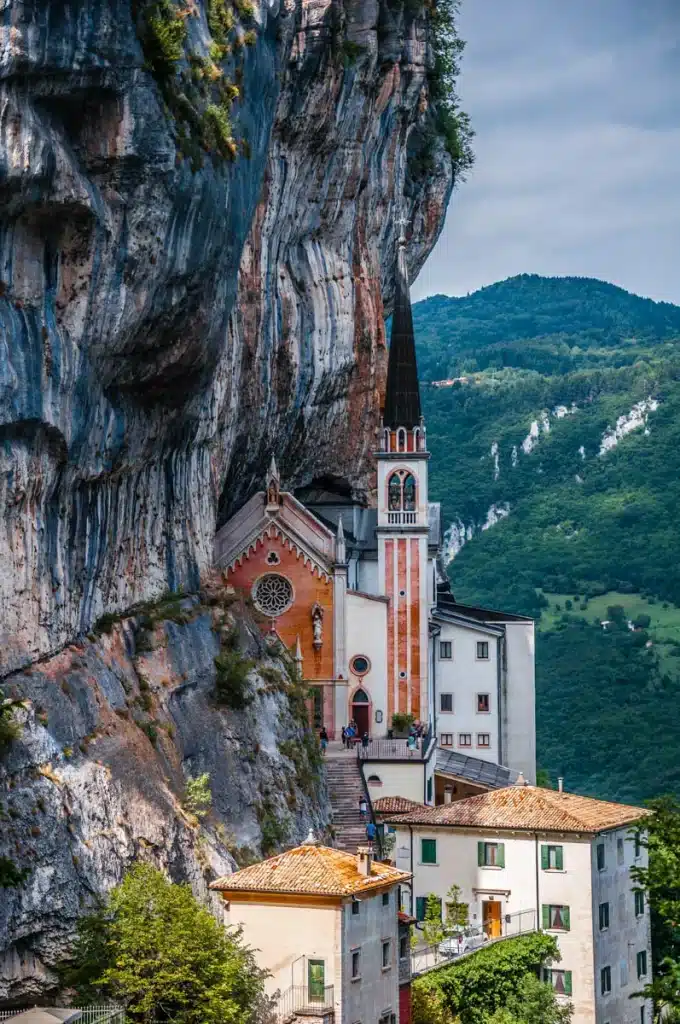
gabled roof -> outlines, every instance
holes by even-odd
[[[210,888],[227,893],[252,892],[345,897],[399,883],[410,879],[411,875],[381,862],[373,861],[370,877],[359,872],[356,856],[338,850],[316,845],[303,845],[219,879],[212,883]]]
[[[420,424],[421,416],[421,407],[412,314],[409,291],[405,247],[401,242],[398,247],[394,310],[393,310],[383,422],[385,426],[393,428],[402,427],[410,429]]]
[[[404,824],[518,831],[562,832],[593,834],[633,824],[651,813],[645,809],[532,786],[513,785],[441,806],[415,809],[408,813],[394,816],[391,820]]]
[[[491,789],[500,788],[515,784],[519,773],[504,766],[475,757],[469,756],[453,750],[449,751],[438,747],[436,755],[435,772],[446,775],[454,776],[465,781]]]
[[[477,620],[487,624],[509,622],[523,622],[530,623],[535,621],[530,617],[474,606],[466,605],[456,601],[454,596],[450,589],[450,585],[447,580],[444,584],[438,584],[436,603],[437,610],[450,612],[465,618]]]
[[[82,1012],[76,1009],[70,1008],[61,1008],[51,1007],[47,1008],[35,1007],[35,1008],[20,1012],[8,1019],[14,1024],[56,1024],[57,1021],[67,1024],[82,1020]]]
[[[375,813],[383,815],[390,813],[407,813],[414,809],[427,806],[423,804],[400,796],[391,796],[387,797],[382,797],[371,802]]]

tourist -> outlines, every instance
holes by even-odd
[[[325,753],[328,745],[328,735],[324,725],[320,732],[320,742],[322,753]]]
[[[362,744],[362,749],[367,750],[369,743],[369,736],[368,732],[364,732],[361,742]]]
[[[367,802],[365,796],[362,795],[359,799],[359,810],[361,818],[365,820],[367,813]]]
[[[353,727],[351,721],[345,731],[347,749],[351,749],[354,735]]]
[[[376,827],[374,823],[369,820],[366,825],[366,835],[368,842],[372,844],[375,840],[376,836]]]

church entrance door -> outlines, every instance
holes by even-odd
[[[370,734],[370,704],[368,696],[364,690],[359,689],[355,692],[351,707],[351,716],[357,724],[358,733],[359,737],[363,737],[364,733]]]

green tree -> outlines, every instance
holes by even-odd
[[[119,886],[112,890],[99,910],[81,921],[73,957],[74,967],[66,973],[66,982],[76,988],[81,998],[111,999],[124,1003],[129,1020],[152,1024],[172,1021],[176,1024],[256,1024],[262,1017],[266,1003],[263,996],[264,973],[257,966],[252,952],[244,946],[237,931],[224,929],[194,897],[188,885],[172,885],[158,869],[140,863],[132,868]]]
[[[427,944],[432,945],[443,941],[446,934],[442,919],[442,903],[441,898],[430,892],[426,899],[425,917],[423,923],[423,935]]]
[[[2,755],[9,747],[12,742],[18,738],[21,732],[21,725],[16,721],[15,713],[18,708],[26,708],[26,703],[24,700],[6,697],[1,689],[0,691],[0,755]]]
[[[680,801],[668,796],[649,802],[653,812],[636,830],[636,839],[649,853],[648,866],[635,866],[630,870],[635,889],[644,891],[650,907],[652,929],[653,981],[645,987],[644,993],[655,1001],[656,1005],[663,1004],[680,1012]]]
[[[0,856],[0,888],[12,888],[20,886],[25,880],[29,873],[28,869],[19,869],[8,857]]]
[[[469,904],[461,901],[462,888],[454,883],[447,892],[446,901],[446,916],[445,927],[447,934],[461,931],[467,928],[469,924]]]
[[[573,1015],[573,1004],[562,1005],[558,1003],[552,986],[539,980],[534,974],[526,974],[517,993],[509,998],[506,1007],[498,1010],[489,1018],[489,1024],[569,1024]]]
[[[212,803],[212,796],[210,788],[210,773],[204,773],[196,777],[188,776],[185,786],[184,806],[187,810],[199,818],[205,817]]]

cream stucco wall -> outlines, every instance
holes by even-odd
[[[541,906],[548,903],[570,907],[570,931],[549,933],[557,938],[562,958],[557,968],[572,971],[573,1024],[639,1024],[642,1001],[627,998],[639,985],[635,971],[635,953],[646,948],[651,966],[648,912],[636,920],[629,873],[633,857],[632,843],[625,843],[625,862],[617,864],[616,839],[627,834],[625,829],[594,839],[552,834],[520,834],[413,826],[413,855],[408,827],[397,827],[395,853],[397,868],[413,871],[413,913],[417,897],[434,893],[444,900],[452,883],[463,889],[462,899],[469,903],[471,925],[482,925],[482,902],[492,897],[501,901],[504,926],[515,932],[516,918],[507,926],[504,915],[539,909],[537,921],[541,925]],[[478,867],[477,844],[479,840],[505,843],[505,868]],[[562,871],[542,870],[539,847],[543,844],[563,845],[564,866]],[[420,838],[437,840],[437,864],[431,865],[421,863]],[[612,994],[602,999],[599,995],[600,968],[607,962],[612,966]],[[598,904],[610,900],[611,927],[607,934],[599,933]],[[607,843],[607,871],[599,872],[593,867],[597,842]],[[629,985],[620,987],[619,961],[629,955]],[[619,895],[624,896],[619,918]]]
[[[497,636],[484,630],[441,621],[441,634],[435,640],[436,675],[437,741],[442,746],[442,734],[453,735],[453,749],[498,764],[499,756],[498,659]],[[453,710],[450,714],[441,710],[441,693],[451,693],[453,698]],[[477,711],[477,694],[488,694],[490,711],[486,713]],[[477,642],[488,642],[489,658],[485,660],[477,658]],[[452,643],[452,659],[442,659],[440,655],[441,641]],[[460,747],[460,733],[469,733],[472,738],[472,747]],[[479,734],[489,734],[490,747],[479,747],[478,739]]]
[[[358,593],[348,592],[346,598],[347,645],[349,672],[349,686],[346,698],[351,702],[353,692],[360,686],[365,690],[371,700],[371,738],[379,738],[385,736],[389,726],[387,708],[387,604],[385,600],[370,598]],[[351,668],[352,657],[362,655],[368,658],[371,666],[369,672],[361,677],[352,673]],[[382,723],[376,723],[376,711],[382,712]],[[346,716],[343,725],[349,720]]]
[[[536,774],[535,682],[535,640],[533,623],[517,623],[507,622],[505,626],[506,671],[503,683],[506,691],[503,696],[504,712],[502,727],[503,764],[517,771],[521,771],[529,782],[534,783]]]
[[[401,796],[421,803],[425,802],[426,788],[426,779],[433,773],[434,757],[430,759],[429,765],[425,764],[420,758],[414,754],[413,760],[405,762],[386,761],[378,762],[364,762],[364,775],[368,782],[370,776],[377,776],[383,785],[368,783],[372,800],[390,796]],[[405,755],[407,747],[406,740],[402,740],[404,748]]]

